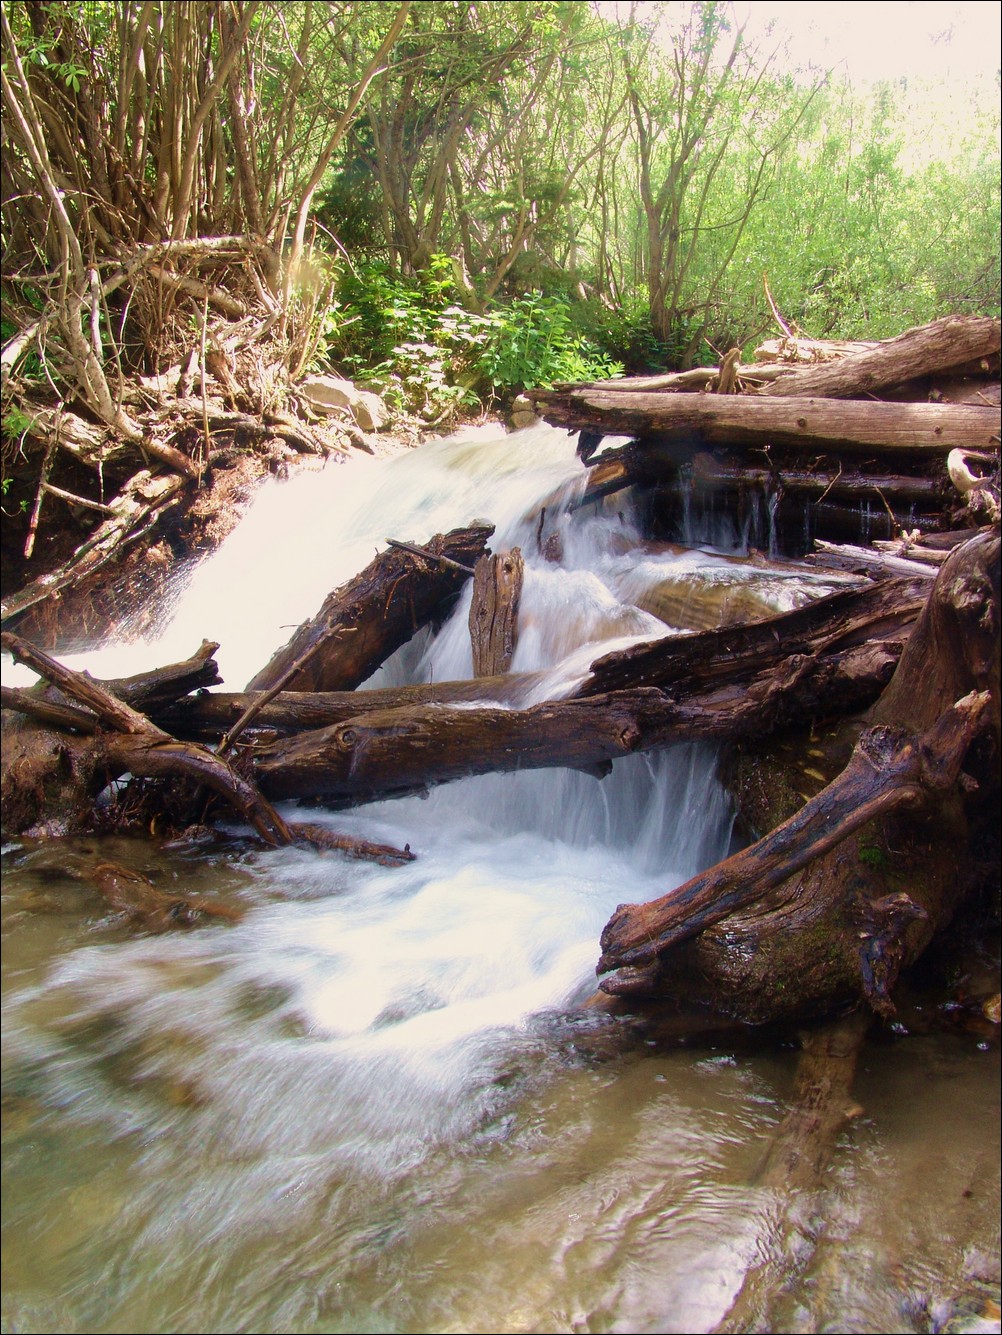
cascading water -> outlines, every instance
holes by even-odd
[[[767,1254],[773,1202],[747,1190],[756,1144],[778,1117],[767,1068],[740,1068],[731,1057],[666,1054],[602,1061],[576,1052],[572,1011],[592,992],[600,931],[617,903],[652,898],[725,854],[732,818],[708,749],[686,746],[618,762],[605,780],[566,770],[484,776],[327,818],[334,828],[414,848],[416,862],[390,870],[301,849],[263,850],[237,841],[230,856],[150,850],[146,869],[187,889],[219,888],[250,910],[236,926],[137,940],[98,922],[81,944],[80,914],[39,929],[30,903],[79,851],[8,850],[15,881],[5,1008],[5,1065],[16,1114],[8,1155],[8,1329],[224,1331],[702,1330],[718,1320],[756,1252],[788,1276],[800,1261]],[[567,694],[609,647],[673,632],[640,605],[667,583],[750,585],[778,611],[825,588],[803,571],[765,570],[709,552],[655,549],[642,542],[623,499],[573,514],[552,496],[571,497],[582,475],[567,434],[539,426],[507,437],[471,433],[384,460],[362,459],[265,487],[238,529],[168,606],[155,642],[123,642],[68,660],[110,677],[187,656],[204,636],[221,642],[218,660],[227,689],[239,689],[334,586],[363,567],[388,536],[418,541],[481,517],[495,524],[494,551],[520,545],[527,562],[514,670],[540,673],[532,700]],[[401,649],[367,685],[469,677],[468,591],[445,626]],[[50,1212],[36,1204],[47,1189],[60,1203]]]

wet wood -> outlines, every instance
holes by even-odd
[[[258,747],[253,754],[253,772],[260,789],[273,800],[315,797],[337,806],[404,795],[470,775],[549,767],[574,767],[601,777],[611,761],[638,751],[679,741],[736,739],[763,735],[778,727],[808,722],[827,712],[865,708],[888,682],[901,651],[901,642],[866,641],[862,644],[808,655],[795,653],[756,672],[749,661],[736,662],[729,681],[721,662],[716,681],[700,684],[696,677],[669,692],[654,688],[621,689],[611,694],[542,704],[524,710],[436,706],[367,712],[342,723]]]
[[[943,457],[956,446],[988,450],[1000,434],[1000,409],[991,406],[899,403],[800,396],[637,393],[587,388],[530,392],[538,413],[552,425],[607,434],[653,435],[665,441],[682,443],[691,454],[708,445],[779,447],[807,452],[930,454]]]
[[[798,1209],[799,1193],[823,1191],[827,1172],[834,1157],[839,1136],[863,1110],[851,1097],[859,1056],[873,1017],[859,1011],[800,1033],[801,1050],[797,1064],[791,1104],[770,1143],[751,1185],[776,1191],[785,1204],[780,1225],[786,1245],[776,1243],[782,1254],[804,1236]],[[749,1269],[742,1285],[725,1317],[714,1328],[713,1335],[740,1335],[757,1328],[776,1286],[774,1268],[767,1260]]]
[[[524,562],[520,548],[481,557],[474,571],[472,600],[469,618],[474,674],[478,678],[504,675],[510,667],[517,642],[518,614],[524,574]]]
[[[976,818],[988,829],[996,827],[999,786],[999,541],[997,529],[960,545],[941,569],[890,684],[868,716],[861,745],[843,782],[859,783],[858,800],[850,799],[849,834],[812,859],[799,836],[838,791],[838,781],[782,824],[779,845],[759,842],[759,851],[783,853],[782,832],[789,833],[800,869],[691,936],[680,918],[664,924],[677,944],[649,954],[659,924],[648,919],[643,942],[635,933],[639,920],[623,917],[630,938],[609,934],[610,958],[619,959],[621,946],[632,952],[608,986],[638,1005],[644,999],[681,997],[754,1023],[819,1014],[861,998],[883,1014],[891,1013],[893,986],[900,970],[915,961],[976,880],[969,853],[969,820]],[[689,884],[694,926],[721,907],[703,885]],[[756,868],[744,866],[741,885],[721,877],[720,894],[744,895]],[[830,823],[816,828],[822,851],[844,815],[836,805]],[[876,818],[856,826],[862,803],[873,803]],[[767,878],[777,870],[763,859],[758,868]]]
[[[900,808],[921,809],[953,787],[971,740],[984,726],[989,706],[988,692],[973,692],[945,711],[934,727],[921,737],[884,727],[865,730],[844,772],[792,817],[762,839],[653,902],[620,905],[602,933],[599,972],[608,972],[626,966],[641,967],[653,964],[665,952],[755,902],[871,820]],[[876,1004],[881,988],[873,981],[868,998]],[[599,984],[604,990],[616,992],[615,980]],[[889,912],[906,907],[902,904],[881,906]]]
[[[579,694],[587,695],[643,686],[670,688],[675,696],[704,689],[718,681],[741,682],[789,657],[831,653],[870,641],[905,640],[930,591],[925,568],[917,577],[894,579],[837,592],[818,598],[798,609],[748,624],[642,644],[598,658]]]
[[[287,825],[249,781],[211,751],[196,744],[177,741],[85,673],[74,672],[18,636],[5,631],[1,645],[17,660],[32,668],[72,700],[92,711],[99,724],[114,731],[98,738],[98,744],[92,748],[88,773],[85,751],[77,751],[75,787],[91,788],[90,797],[124,772],[146,778],[183,777],[205,785],[217,793],[272,846],[292,841]],[[36,787],[56,777],[43,768],[27,781],[3,758],[3,788]],[[57,765],[61,753],[55,750]]]
[[[462,567],[474,567],[494,529],[488,526],[473,526],[436,536],[423,546],[428,556],[395,547],[378,554],[361,573],[331,593],[315,617],[301,625],[290,640],[248,684],[247,690],[267,690],[280,681],[283,689],[313,691],[351,690],[365,680],[388,656],[413,636],[423,625],[444,614],[469,575]]]
[[[212,902],[200,897],[174,894],[158,888],[146,877],[134,869],[115,863],[104,861],[95,865],[87,877],[97,888],[112,910],[129,925],[151,933],[159,933],[178,928],[187,928],[212,922],[237,922],[243,917],[244,910]]]
[[[520,673],[488,678],[344,692],[280,692],[268,699],[250,719],[254,728],[284,734],[326,727],[381,710],[466,702],[522,705],[543,679],[541,673]],[[268,694],[267,692],[218,692],[185,698],[159,712],[154,711],[155,720],[177,737],[215,740]]]

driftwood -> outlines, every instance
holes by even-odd
[[[934,729],[920,737],[883,727],[864,731],[846,770],[791,818],[766,837],[658,899],[645,904],[620,906],[603,931],[599,972],[653,964],[665,951],[694,937],[737,911],[765,898],[766,894],[873,819],[900,808],[921,809],[953,787],[959,776],[961,763],[973,737],[983,729],[989,704],[988,692],[973,692],[943,714]],[[908,910],[904,895],[898,901],[874,906],[880,914],[903,913],[907,917],[926,915],[914,905]],[[886,1006],[886,987],[872,986],[867,997],[882,1009]],[[614,979],[601,985],[607,991],[632,990],[633,975],[620,987]]]
[[[503,704],[518,708],[541,682],[542,673],[521,673],[464,681],[432,683],[368,690],[333,692],[283,691],[227,693],[220,692],[190,696],[151,714],[157,722],[180,738],[215,740],[248,714],[253,728],[274,735],[296,733],[328,727],[365,714],[390,709],[410,709],[432,704],[480,703]]]
[[[728,627],[695,635],[647,642],[597,659],[579,693],[589,695],[642,686],[669,687],[675,697],[704,689],[717,682],[741,682],[776,665],[780,660],[833,653],[872,641],[906,640],[916,616],[924,605],[929,590],[924,570],[918,578],[887,580],[882,583],[838,591],[818,598],[798,609],[746,625]]]
[[[475,568],[472,600],[469,620],[475,677],[492,677],[506,673],[511,664],[517,640],[517,621],[524,571],[524,561],[519,547],[510,551],[481,557]]]
[[[542,704],[523,710],[436,705],[371,711],[335,725],[262,746],[254,752],[253,771],[260,789],[274,800],[318,796],[335,807],[407,794],[473,774],[568,766],[601,776],[613,759],[674,741],[735,739],[761,736],[778,727],[805,724],[828,711],[860,709],[875,698],[889,679],[901,650],[901,641],[873,641],[833,651],[790,655],[756,673],[748,664],[736,663],[731,680],[667,692],[656,688],[621,689],[609,694]]]
[[[317,615],[299,628],[288,642],[248,684],[248,690],[266,690],[281,682],[283,689],[313,691],[350,690],[360,684],[398,647],[409,640],[422,625],[443,614],[483,552],[493,528],[474,526],[432,538],[415,556],[413,545],[397,545],[376,556],[363,572],[330,594]]]
[[[681,995],[758,1022],[825,1010],[860,996],[886,1014],[899,970],[916,959],[937,929],[949,919],[965,889],[963,868],[971,784],[963,772],[974,765],[978,803],[995,803],[998,791],[999,719],[999,541],[997,529],[959,546],[942,568],[888,689],[881,695],[847,772],[765,839],[649,906],[620,906],[603,935],[602,970],[619,970],[602,987],[623,996]]]
[[[336,835],[318,826],[287,824],[253,784],[218,755],[202,746],[177,740],[86,674],[74,672],[12,633],[4,633],[1,644],[13,657],[43,675],[58,690],[84,709],[74,711],[79,738],[54,736],[49,727],[22,723],[3,728],[2,790],[5,827],[20,832],[42,820],[61,814],[75,814],[107,784],[127,773],[139,778],[183,778],[214,791],[271,846],[300,842],[342,850],[392,866],[413,859],[410,851]],[[50,724],[54,705],[43,696],[22,690],[13,702],[20,713]],[[154,697],[164,689],[164,674],[149,674],[140,679],[129,679],[136,690],[148,690]],[[90,724],[79,727],[80,714],[90,713]],[[52,799],[50,788],[61,792],[60,804]],[[5,691],[5,705],[12,701]]]

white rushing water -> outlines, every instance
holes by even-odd
[[[295,848],[250,857],[252,874],[267,881],[269,899],[230,931],[174,940],[141,941],[71,957],[59,977],[95,1009],[140,1032],[161,1028],[177,997],[163,998],[158,976],[171,959],[183,973],[201,964],[197,984],[177,984],[217,1043],[247,990],[272,989],[283,1002],[248,1028],[246,1049],[226,1038],[227,1058],[202,1076],[213,1084],[213,1105],[225,1106],[228,1089],[241,1101],[240,1136],[269,1120],[286,1084],[297,1098],[314,1079],[352,1092],[337,1108],[338,1140],[392,1174],[422,1145],[480,1121],[489,1102],[497,1030],[522,1026],[536,1013],[577,1003],[594,990],[598,936],[618,902],[651,898],[723,855],[730,835],[730,808],[713,775],[713,755],[699,746],[620,761],[605,780],[566,770],[483,776],[439,788],[429,794],[320,818],[336,828],[413,848],[416,862],[389,870]],[[480,518],[495,524],[494,551],[520,545],[527,559],[514,670],[547,671],[540,694],[565,695],[607,648],[669,633],[667,626],[635,605],[629,594],[670,569],[693,569],[694,556],[645,552],[623,502],[587,513],[550,505],[545,531],[560,537],[560,565],[539,554],[539,502],[561,491],[569,502],[583,475],[568,434],[541,426],[507,437],[483,428],[383,460],[363,458],[264,486],[237,530],[175,596],[154,636],[67,656],[71,664],[110,678],[188,655],[204,636],[221,642],[217,658],[226,685],[239,688],[335,586],[362,568],[390,535],[416,542]],[[458,679],[472,676],[468,587],[440,634],[421,633],[368,683]],[[290,1026],[312,1041],[288,1052],[277,1036]],[[298,1131],[309,1144],[311,1115],[299,1109]],[[331,1114],[326,1098],[314,1112],[327,1130]],[[259,1073],[253,1082],[236,1075],[246,1061]]]

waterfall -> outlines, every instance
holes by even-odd
[[[561,769],[474,777],[402,799],[311,817],[344,832],[413,848],[416,861],[390,869],[307,848],[264,849],[234,822],[226,848],[174,848],[149,841],[75,840],[5,850],[5,1003],[5,1197],[14,1329],[359,1331],[715,1328],[749,1265],[773,1265],[780,1291],[803,1267],[778,1244],[774,1203],[746,1184],[779,1114],[772,1065],[689,1051],[609,1057],[579,1044],[603,926],[619,902],[650,900],[721,857],[729,845],[732,815],[709,747],[682,745],[619,760],[605,779]],[[626,494],[573,510],[584,474],[567,433],[540,426],[507,436],[480,430],[382,459],[361,458],[265,485],[221,550],[179,579],[156,630],[72,655],[67,661],[109,678],[187,657],[204,637],[217,641],[225,689],[240,689],[334,587],[363,568],[388,537],[418,542],[478,518],[495,524],[494,551],[520,545],[527,565],[514,669],[533,672],[535,699],[567,695],[609,647],[687,631],[651,614],[704,602],[786,610],[828,587],[815,573],[718,548],[647,543]],[[97,897],[59,879],[70,858],[97,855],[128,862],[182,893],[225,895],[247,910],[236,924],[139,937],[98,916]],[[469,587],[442,628],[418,633],[363,686],[469,676]],[[836,1328],[892,1329],[894,1305],[857,1257],[866,1303],[878,1292],[881,1316]],[[856,1202],[847,1186],[841,1235],[857,1237]],[[882,1210],[888,1169],[881,1154],[871,1195]],[[888,1230],[882,1212],[867,1215],[879,1246]],[[793,1296],[806,1302],[816,1277],[810,1269]],[[950,1083],[950,1137],[960,1105]],[[997,1242],[997,1208],[985,1214]]]

